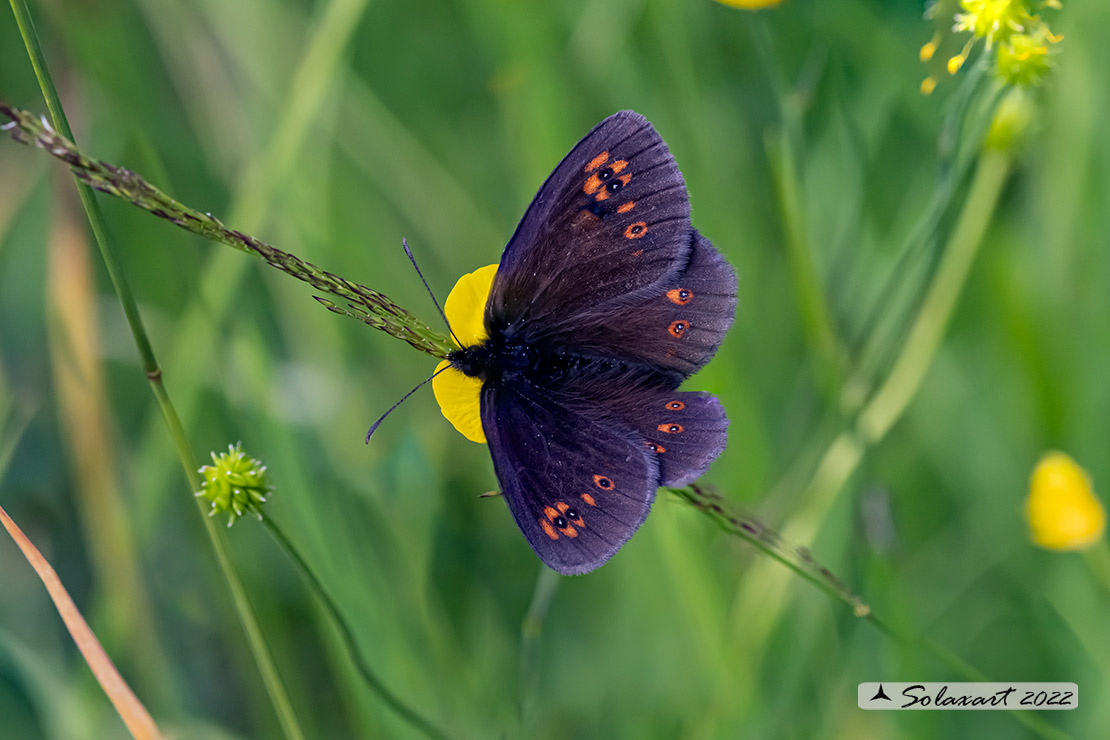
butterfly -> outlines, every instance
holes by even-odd
[[[485,341],[450,352],[446,359],[454,369],[481,381],[480,418],[503,495],[527,542],[546,565],[563,574],[585,574],[603,565],[642,525],[660,486],[683,486],[698,477],[725,448],[728,419],[716,396],[676,389],[713,356],[734,319],[738,284],[731,266],[691,224],[688,194],[682,175],[662,138],[643,116],[623,110],[600,122],[573,148],[542,185],[503,252],[484,308]]]

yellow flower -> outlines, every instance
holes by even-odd
[[[996,62],[996,74],[1008,83],[1029,87],[1039,83],[1047,74],[1052,66],[1049,44],[1059,43],[1063,36],[1054,36],[1045,24],[1037,24],[1029,34],[1023,33],[1013,34],[998,50]]]
[[[1021,0],[961,0],[960,6],[967,12],[955,14],[954,32],[970,31],[976,36],[986,38],[986,49],[990,49],[995,41],[1005,40],[1010,34],[1023,31],[1026,25],[1032,18],[1026,3]]]
[[[1060,9],[1060,4],[1055,0],[960,0],[959,7],[962,12],[955,13],[951,27],[952,34],[970,33],[959,52],[947,57],[945,66],[950,75],[958,74],[982,38],[985,43],[985,58],[993,62],[996,75],[1010,85],[1027,87],[1037,84],[1051,68],[1051,45],[1059,42],[1063,37],[1054,35],[1037,12],[1044,8]],[[949,39],[941,28],[919,51],[922,62],[931,61],[941,45],[950,46]],[[935,87],[935,76],[931,75],[922,86],[922,94],[930,94]],[[930,5],[926,17],[936,18],[940,4]]]
[[[1055,550],[1075,550],[1087,548],[1099,540],[1104,532],[1106,515],[1102,504],[1093,491],[1089,476],[1071,457],[1061,452],[1050,452],[1041,459],[1032,473],[1029,496],[1026,502],[1026,513],[1032,541],[1040,547]]]
[[[779,4],[782,0],[715,0],[721,4],[744,9],[753,10],[774,6]]]
[[[928,42],[922,46],[919,53],[919,57],[922,62],[930,61],[937,50],[938,44],[941,39],[939,32],[934,34],[933,38]]]
[[[444,310],[453,333],[463,347],[479,344],[487,338],[484,322],[484,310],[498,265],[492,264],[462,276],[451,291],[444,305]],[[436,368],[437,375],[432,380],[433,392],[443,414],[459,432],[472,441],[486,443],[486,438],[481,424],[480,407],[481,380],[471,377],[452,367],[445,359]]]

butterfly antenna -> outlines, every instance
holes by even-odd
[[[450,367],[450,364],[438,370],[407,393],[384,413],[369,429],[364,442],[368,444],[373,434],[389,414],[393,412],[400,405],[417,391],[432,380],[442,372]]]
[[[412,252],[407,244],[407,239],[403,238],[402,241],[404,251],[421,280],[435,306],[446,324],[452,337],[459,346],[463,346],[452,329],[444,311],[421,271],[416,261]]]

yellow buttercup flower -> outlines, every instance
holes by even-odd
[[[754,10],[774,6],[780,4],[781,0],[715,0],[721,4],[743,9]]]
[[[487,338],[484,322],[484,310],[498,265],[492,264],[462,276],[451,291],[444,305],[444,311],[453,333],[459,343],[464,347],[479,344]],[[486,438],[481,424],[480,407],[481,380],[471,377],[452,367],[445,359],[436,368],[437,375],[432,380],[433,392],[443,414],[459,432],[472,441],[486,443]]]
[[[1029,496],[1026,502],[1026,513],[1032,541],[1040,547],[1055,550],[1075,550],[1087,548],[1099,540],[1104,532],[1106,515],[1102,503],[1094,493],[1089,476],[1070,456],[1061,452],[1050,452],[1041,459],[1032,473]]]

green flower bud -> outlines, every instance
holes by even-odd
[[[260,505],[265,503],[272,489],[267,481],[266,468],[259,460],[248,457],[242,450],[241,442],[229,446],[227,453],[210,453],[214,464],[201,467],[199,471],[204,477],[201,490],[195,496],[207,498],[211,503],[210,517],[223,511],[229,514],[228,527],[246,513],[251,512],[261,519]]]

